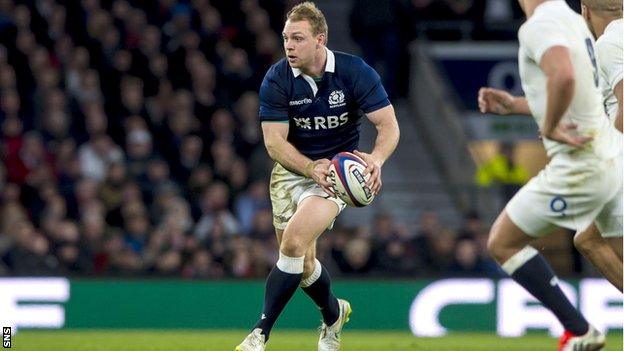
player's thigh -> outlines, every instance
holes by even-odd
[[[603,241],[603,239],[598,228],[594,222],[588,228],[582,231],[577,232],[574,237],[574,244],[577,249],[581,251],[585,251],[590,250],[592,245],[598,241]]]
[[[528,235],[517,225],[512,220],[506,210],[503,210],[492,226],[488,240],[488,249],[490,252],[499,263],[503,263],[513,256],[517,252],[534,240],[534,237]]]
[[[276,230],[276,237],[278,245],[278,246],[281,245],[283,233],[283,230],[277,229]]]
[[[607,238],[604,238],[619,258],[621,262],[623,259],[623,238],[621,237],[611,237]]]
[[[616,236],[604,238],[601,233],[596,223],[592,223],[592,225],[585,230],[577,233],[574,237],[574,244],[576,248],[584,254],[591,254],[592,250],[595,251],[597,247],[602,247],[606,245],[612,249],[622,261],[622,257],[623,241],[621,235],[620,237]]]
[[[277,162],[273,169],[269,186],[273,217],[273,223],[276,229],[282,232],[284,231],[288,222],[296,211],[299,197],[313,184],[312,180],[296,174],[287,170]],[[281,237],[278,232],[278,241],[281,241]]]
[[[339,206],[334,202],[328,199],[317,196],[309,196],[302,200],[299,204],[295,213],[289,221],[282,236],[282,241],[280,248],[284,254],[296,254],[300,256],[306,253],[317,237],[325,231],[334,221],[340,210]]]

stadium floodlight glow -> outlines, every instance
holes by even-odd
[[[489,279],[445,279],[430,284],[419,293],[412,303],[409,314],[409,323],[412,333],[418,336],[442,336],[447,333],[447,329],[441,325],[438,318],[441,310],[445,307],[452,304],[486,304],[492,302],[494,298],[494,282]]]
[[[0,282],[0,326],[12,327],[14,333],[19,327],[38,328],[63,328],[65,321],[65,311],[63,306],[56,304],[43,304],[39,302],[53,302],[62,303],[68,301],[70,294],[70,281],[64,278],[2,278]],[[28,302],[34,302],[28,306]]]

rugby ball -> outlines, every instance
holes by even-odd
[[[341,152],[332,158],[330,168],[329,181],[333,184],[333,188],[337,196],[347,204],[353,207],[363,207],[368,205],[374,200],[374,195],[370,189],[366,186],[366,182],[369,178],[370,174],[365,177],[363,175],[367,165],[361,158],[350,152]]]

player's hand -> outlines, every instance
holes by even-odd
[[[480,113],[492,113],[500,115],[507,115],[513,113],[514,109],[514,96],[502,90],[487,87],[483,87],[479,90],[478,97],[478,102]]]
[[[312,179],[330,196],[335,197],[335,194],[333,190],[333,185],[328,179],[330,174],[329,167],[331,165],[331,161],[328,159],[321,159],[310,162],[306,168],[305,176]]]
[[[577,125],[574,123],[560,123],[551,131],[542,133],[543,137],[556,141],[570,145],[577,148],[581,148],[594,139],[590,136],[583,136],[576,133]]]
[[[374,157],[370,154],[361,152],[355,149],[354,154],[361,158],[366,162],[367,166],[364,172],[364,178],[369,174],[370,176],[366,184],[372,192],[373,194],[378,195],[380,191],[382,186],[381,175],[381,162]]]

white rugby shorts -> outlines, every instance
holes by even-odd
[[[296,211],[299,204],[306,198],[312,196],[318,196],[329,200],[335,203],[338,207],[338,215],[346,207],[346,203],[336,197],[329,196],[317,183],[310,179],[285,169],[282,165],[276,162],[271,174],[270,185],[270,194],[272,205],[274,227],[280,230],[284,230],[290,219]],[[333,226],[334,220],[328,228],[330,230]]]
[[[536,176],[529,181],[507,204],[506,210],[511,220],[527,234],[536,237],[543,235],[557,227],[562,227],[577,231],[586,230],[594,220],[603,237],[621,237],[623,232],[622,223],[622,155],[606,160],[579,158],[566,154],[555,155],[549,164]]]

